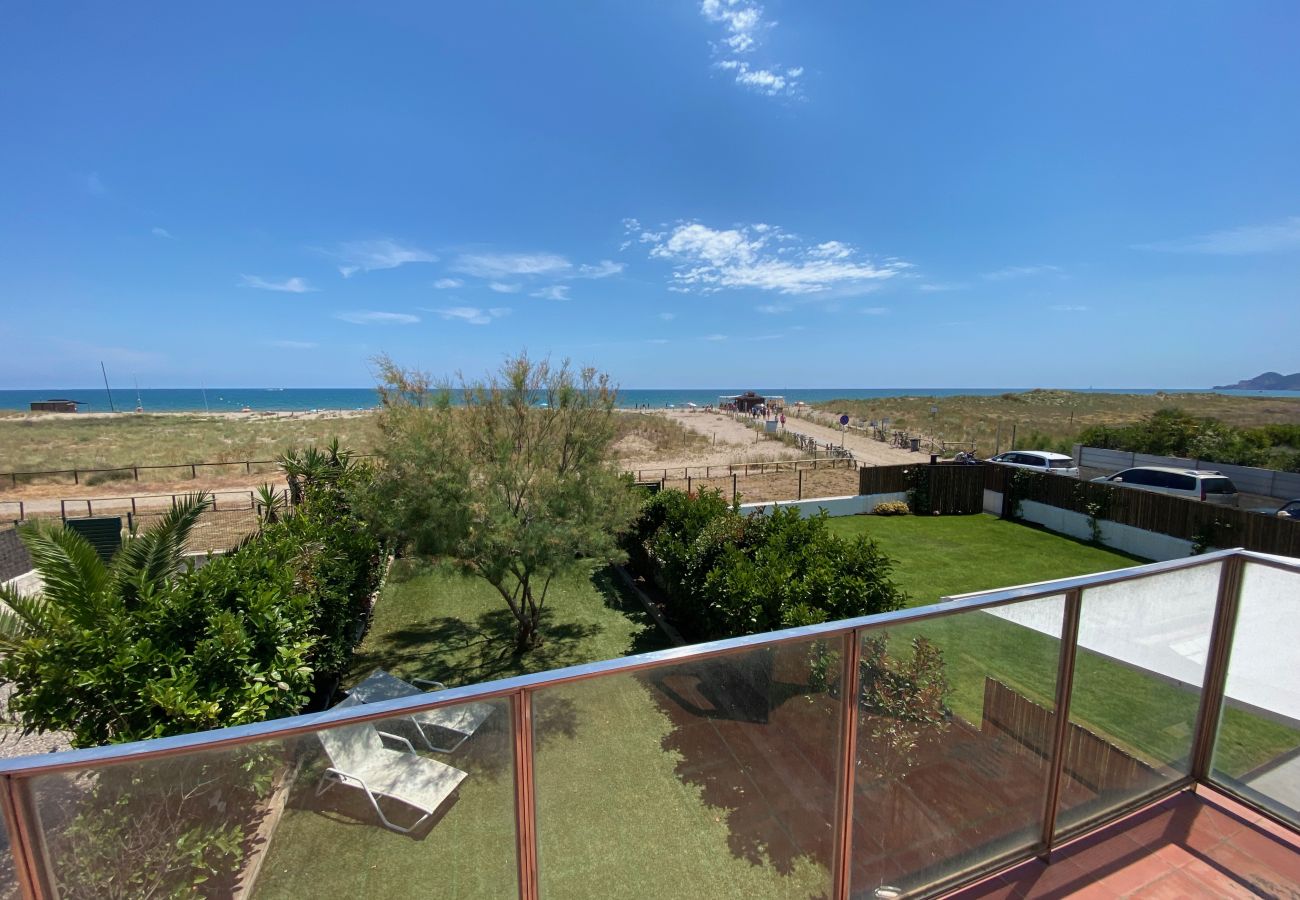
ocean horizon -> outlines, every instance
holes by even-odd
[[[321,410],[363,410],[378,406],[378,395],[374,388],[160,388],[112,390],[111,406],[109,395],[103,387],[0,390],[0,410],[28,411],[30,402],[59,398],[80,401],[85,412],[134,411],[138,406],[145,412],[228,412],[246,409],[257,412],[301,412]],[[753,388],[758,394],[783,396],[789,405],[799,401],[809,404],[843,400],[903,397],[989,396],[1033,390],[1025,387],[1000,387],[992,388]],[[716,404],[721,395],[735,395],[751,388],[714,388],[678,389],[626,389],[618,392],[621,408],[675,408],[693,404],[700,406]],[[1081,393],[1112,393],[1142,395],[1162,393],[1216,393],[1233,396],[1300,397],[1300,391],[1214,390],[1185,388],[1058,388]]]

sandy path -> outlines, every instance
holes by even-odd
[[[822,425],[805,418],[787,418],[787,431],[806,435],[824,443],[842,444],[850,450],[858,461],[870,465],[893,465],[914,462],[921,458],[928,460],[928,454],[912,453],[876,440],[860,432],[852,430],[841,433],[840,429]]]

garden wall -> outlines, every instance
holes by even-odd
[[[872,494],[816,498],[798,501],[762,502],[740,504],[741,513],[761,512],[766,513],[770,507],[795,508],[799,510],[801,517],[806,518],[817,515],[823,510],[831,517],[865,514],[869,513],[880,503],[890,501],[899,501],[906,502],[907,496],[905,491]]]

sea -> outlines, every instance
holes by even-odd
[[[78,400],[84,412],[134,411],[138,407],[145,412],[228,412],[246,409],[257,412],[296,412],[322,410],[365,410],[378,406],[378,396],[374,388],[158,388],[113,390],[111,396],[102,388],[56,388],[25,390],[0,390],[0,410],[28,410],[30,402],[57,398]],[[811,404],[835,400],[910,397],[990,396],[1023,391],[1029,388],[716,388],[682,389],[627,389],[619,391],[619,404],[625,408],[674,408],[716,405],[720,398],[752,390],[763,396],[780,395],[789,405],[800,401]],[[1210,392],[1205,388],[1112,388],[1090,389],[1070,389],[1088,392],[1146,395],[1159,393]],[[1300,391],[1259,391],[1227,390],[1214,392],[1235,396],[1300,397]]]

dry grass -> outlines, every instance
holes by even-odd
[[[270,460],[290,448],[324,444],[336,437],[343,446],[364,454],[372,451],[378,434],[373,414],[321,417],[262,417],[240,418],[197,415],[125,415],[114,417],[38,417],[16,414],[0,416],[0,473],[126,468],[79,476],[79,486],[101,488],[100,493],[119,494],[141,493],[141,484],[153,488],[183,482],[189,487],[226,487],[261,479],[246,477],[273,473],[274,465],[244,467],[243,460]],[[691,452],[707,444],[708,438],[663,417],[628,413],[619,415],[619,443],[653,453]],[[18,479],[18,486],[73,484],[71,474]],[[169,470],[141,470],[138,479],[131,466],[179,466]],[[228,463],[191,473],[190,463]],[[0,493],[14,488],[7,478],[0,483]]]
[[[1069,443],[1085,426],[1134,422],[1160,409],[1178,407],[1198,417],[1213,417],[1233,425],[1244,426],[1300,422],[1300,398],[1243,397],[1203,393],[1162,393],[1143,395],[1037,390],[1028,392],[990,396],[875,398],[867,400],[838,400],[816,405],[819,410],[836,414],[844,412],[861,421],[890,419],[890,427],[948,441],[975,441],[981,454],[991,454],[995,448],[1008,449],[1013,424],[1021,441],[1035,431],[1053,443]],[[932,417],[930,407],[937,406],[939,411]]]

